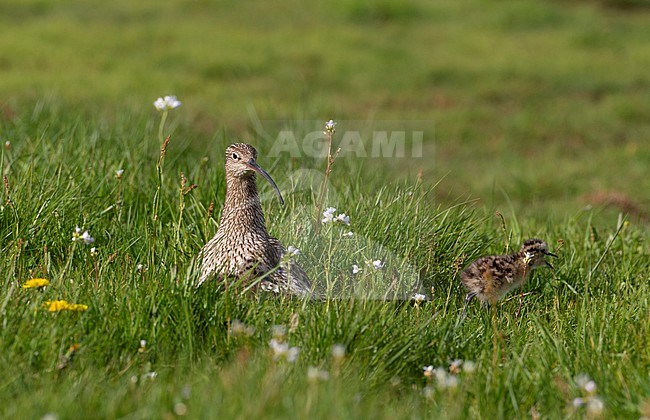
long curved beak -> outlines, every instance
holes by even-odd
[[[272,185],[276,192],[279,198],[282,205],[284,205],[284,200],[279,189],[277,185],[269,174],[262,168],[256,163],[253,158],[246,163],[248,167],[261,175]]]

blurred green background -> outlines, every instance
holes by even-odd
[[[3,0],[0,4],[0,109],[4,121],[28,114],[38,103],[110,122],[120,113],[153,114],[152,100],[164,94],[176,94],[184,105],[177,114],[179,132],[192,151],[220,156],[223,145],[213,143],[218,132],[249,140],[263,151],[270,148],[253,131],[249,110],[254,109],[261,120],[357,120],[431,123],[422,159],[369,159],[363,168],[370,182],[382,183],[394,178],[415,178],[420,171],[425,182],[436,183],[439,200],[477,199],[491,209],[511,206],[520,216],[561,218],[579,213],[585,206],[603,207],[607,219],[621,211],[630,213],[634,220],[648,221],[650,181],[650,10],[648,1],[446,1],[404,0],[304,2],[295,0],[230,2],[212,0],[136,1]],[[386,168],[385,177],[377,178],[376,167]]]

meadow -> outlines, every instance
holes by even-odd
[[[0,321],[0,418],[419,418],[650,418],[650,256],[648,218],[650,179],[650,74],[650,13],[644,1],[502,2],[352,1],[310,4],[295,1],[230,3],[221,1],[5,1],[0,6],[0,137],[3,192],[0,210]],[[287,203],[282,207],[266,182],[259,182],[268,229],[285,244],[301,249],[298,261],[320,288],[341,280],[382,286],[397,278],[419,280],[426,302],[352,296],[316,302],[247,292],[213,283],[195,289],[197,253],[217,229],[224,194],[223,149],[235,140],[253,143],[260,153],[258,162],[276,179]],[[350,224],[320,224],[317,197],[325,166],[323,156],[271,154],[277,133],[290,128],[300,139],[332,118],[340,123],[333,144],[340,143],[351,120],[385,128],[424,127],[423,156],[374,158],[342,155],[334,163],[324,204],[350,216]],[[514,292],[490,311],[473,304],[459,325],[465,292],[456,277],[461,269],[480,255],[512,252],[528,237],[542,237],[559,256],[552,269],[539,269],[525,288],[523,310]],[[152,101],[165,94],[176,94],[184,105],[168,112],[164,129]],[[25,289],[27,280],[44,277],[49,285]],[[58,299],[78,305],[59,311]],[[161,159],[162,138],[170,139]]]

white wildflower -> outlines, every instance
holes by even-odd
[[[434,368],[433,365],[428,365],[430,366],[424,366],[423,369],[423,375],[427,378],[429,379],[433,377],[434,372]]]
[[[247,325],[240,321],[236,319],[231,322],[230,334],[236,337],[241,336],[249,337],[253,335],[255,331],[255,328]]]
[[[348,216],[344,213],[340,213],[336,218],[336,221],[339,221],[345,224],[345,225],[349,225],[350,223],[350,217]]]
[[[273,325],[271,329],[273,338],[279,341],[283,340],[286,334],[286,326],[282,325]]]
[[[376,269],[378,270],[384,267],[384,262],[383,262],[380,260],[375,260],[373,261],[372,262],[372,266]]]
[[[119,169],[115,171],[115,176],[118,180],[121,179],[124,172],[124,170],[123,169]]]
[[[82,241],[87,245],[94,242],[94,238],[92,238],[87,230],[82,233],[82,229],[77,226],[74,232],[73,231],[72,241],[75,242]]]
[[[450,364],[449,370],[451,374],[456,374],[460,373],[463,362],[461,359],[454,359]]]
[[[143,375],[143,378],[154,380],[157,376],[157,372],[153,371],[149,372],[148,372]]]
[[[96,247],[92,247],[90,250],[90,254],[92,257],[96,257],[98,254],[97,248]]]
[[[462,367],[463,371],[467,373],[472,373],[476,370],[476,366],[475,362],[471,361],[467,360],[469,361],[464,361]]]
[[[84,244],[88,245],[94,242],[94,238],[90,236],[89,232],[88,231],[84,231],[84,232],[81,236],[82,241],[83,239]]]
[[[443,386],[442,384],[441,388],[449,389],[453,389],[457,388],[459,381],[458,377],[454,375],[448,375],[445,380]]]
[[[299,249],[292,246],[288,246],[286,250],[287,254],[288,254],[291,256],[295,256],[300,255],[300,251]]]
[[[138,265],[137,263],[136,270],[137,272],[141,272],[142,271],[144,267],[143,264],[139,263]]]
[[[326,135],[332,135],[336,131],[336,127],[337,123],[332,120],[330,120],[325,123],[325,130],[323,133]]]
[[[164,96],[164,98],[160,97],[153,103],[155,108],[159,111],[171,110],[177,108],[183,104],[177,100],[176,96]]]
[[[186,415],[188,410],[186,404],[185,404],[182,402],[177,402],[174,406],[174,413],[179,416],[183,416]]]
[[[322,223],[324,224],[329,223],[333,223],[334,221],[334,214],[337,208],[329,207],[323,212],[323,216]]]
[[[290,347],[288,343],[284,343],[279,341],[275,339],[272,339],[269,344],[273,351],[275,360],[284,359],[290,362],[295,362],[299,354],[300,350],[298,347]]]
[[[589,376],[583,373],[581,373],[574,378],[575,381],[577,386],[584,389],[585,385],[591,380]]]
[[[362,271],[360,267],[355,264],[353,265],[352,266],[352,274],[356,274]]]
[[[353,237],[354,235],[354,233],[350,231],[349,232],[343,233],[343,236],[349,237]]]
[[[316,382],[323,381],[327,381],[329,378],[329,374],[326,370],[322,370],[316,367],[312,366],[308,368],[307,373],[308,380],[313,383]]]
[[[6,141],[5,143],[5,147],[6,149],[10,149],[11,145],[10,141]]]
[[[435,379],[438,386],[443,387],[445,386],[447,379],[448,375],[446,370],[442,367],[438,367],[433,370],[432,375]]]
[[[336,344],[332,346],[332,348],[331,353],[333,358],[335,361],[339,361],[343,359],[345,357],[346,353],[346,349],[344,345],[340,344]]]
[[[411,300],[412,300],[417,304],[418,304],[426,300],[426,296],[424,294],[416,293],[412,296]]]
[[[591,397],[587,402],[587,413],[594,417],[597,417],[601,415],[604,408],[604,404],[602,400],[600,398],[596,397]]]
[[[595,393],[597,388],[596,384],[593,380],[589,380],[588,382],[583,385],[583,389],[589,394],[593,394]]]
[[[573,399],[572,404],[575,408],[578,408],[583,406],[584,405],[584,401],[582,398],[578,397],[577,397]]]

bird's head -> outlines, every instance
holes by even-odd
[[[274,188],[282,204],[284,205],[284,200],[277,185],[268,173],[256,163],[257,153],[256,149],[251,145],[243,143],[236,143],[229,146],[226,150],[226,158],[225,162],[226,176],[229,178],[241,179],[247,177],[254,177],[255,171],[263,176]]]
[[[553,267],[546,259],[547,256],[557,257],[557,255],[548,251],[548,245],[542,239],[533,238],[525,241],[521,248],[520,253],[523,257],[525,263],[532,268],[536,268],[545,265],[552,269]]]

